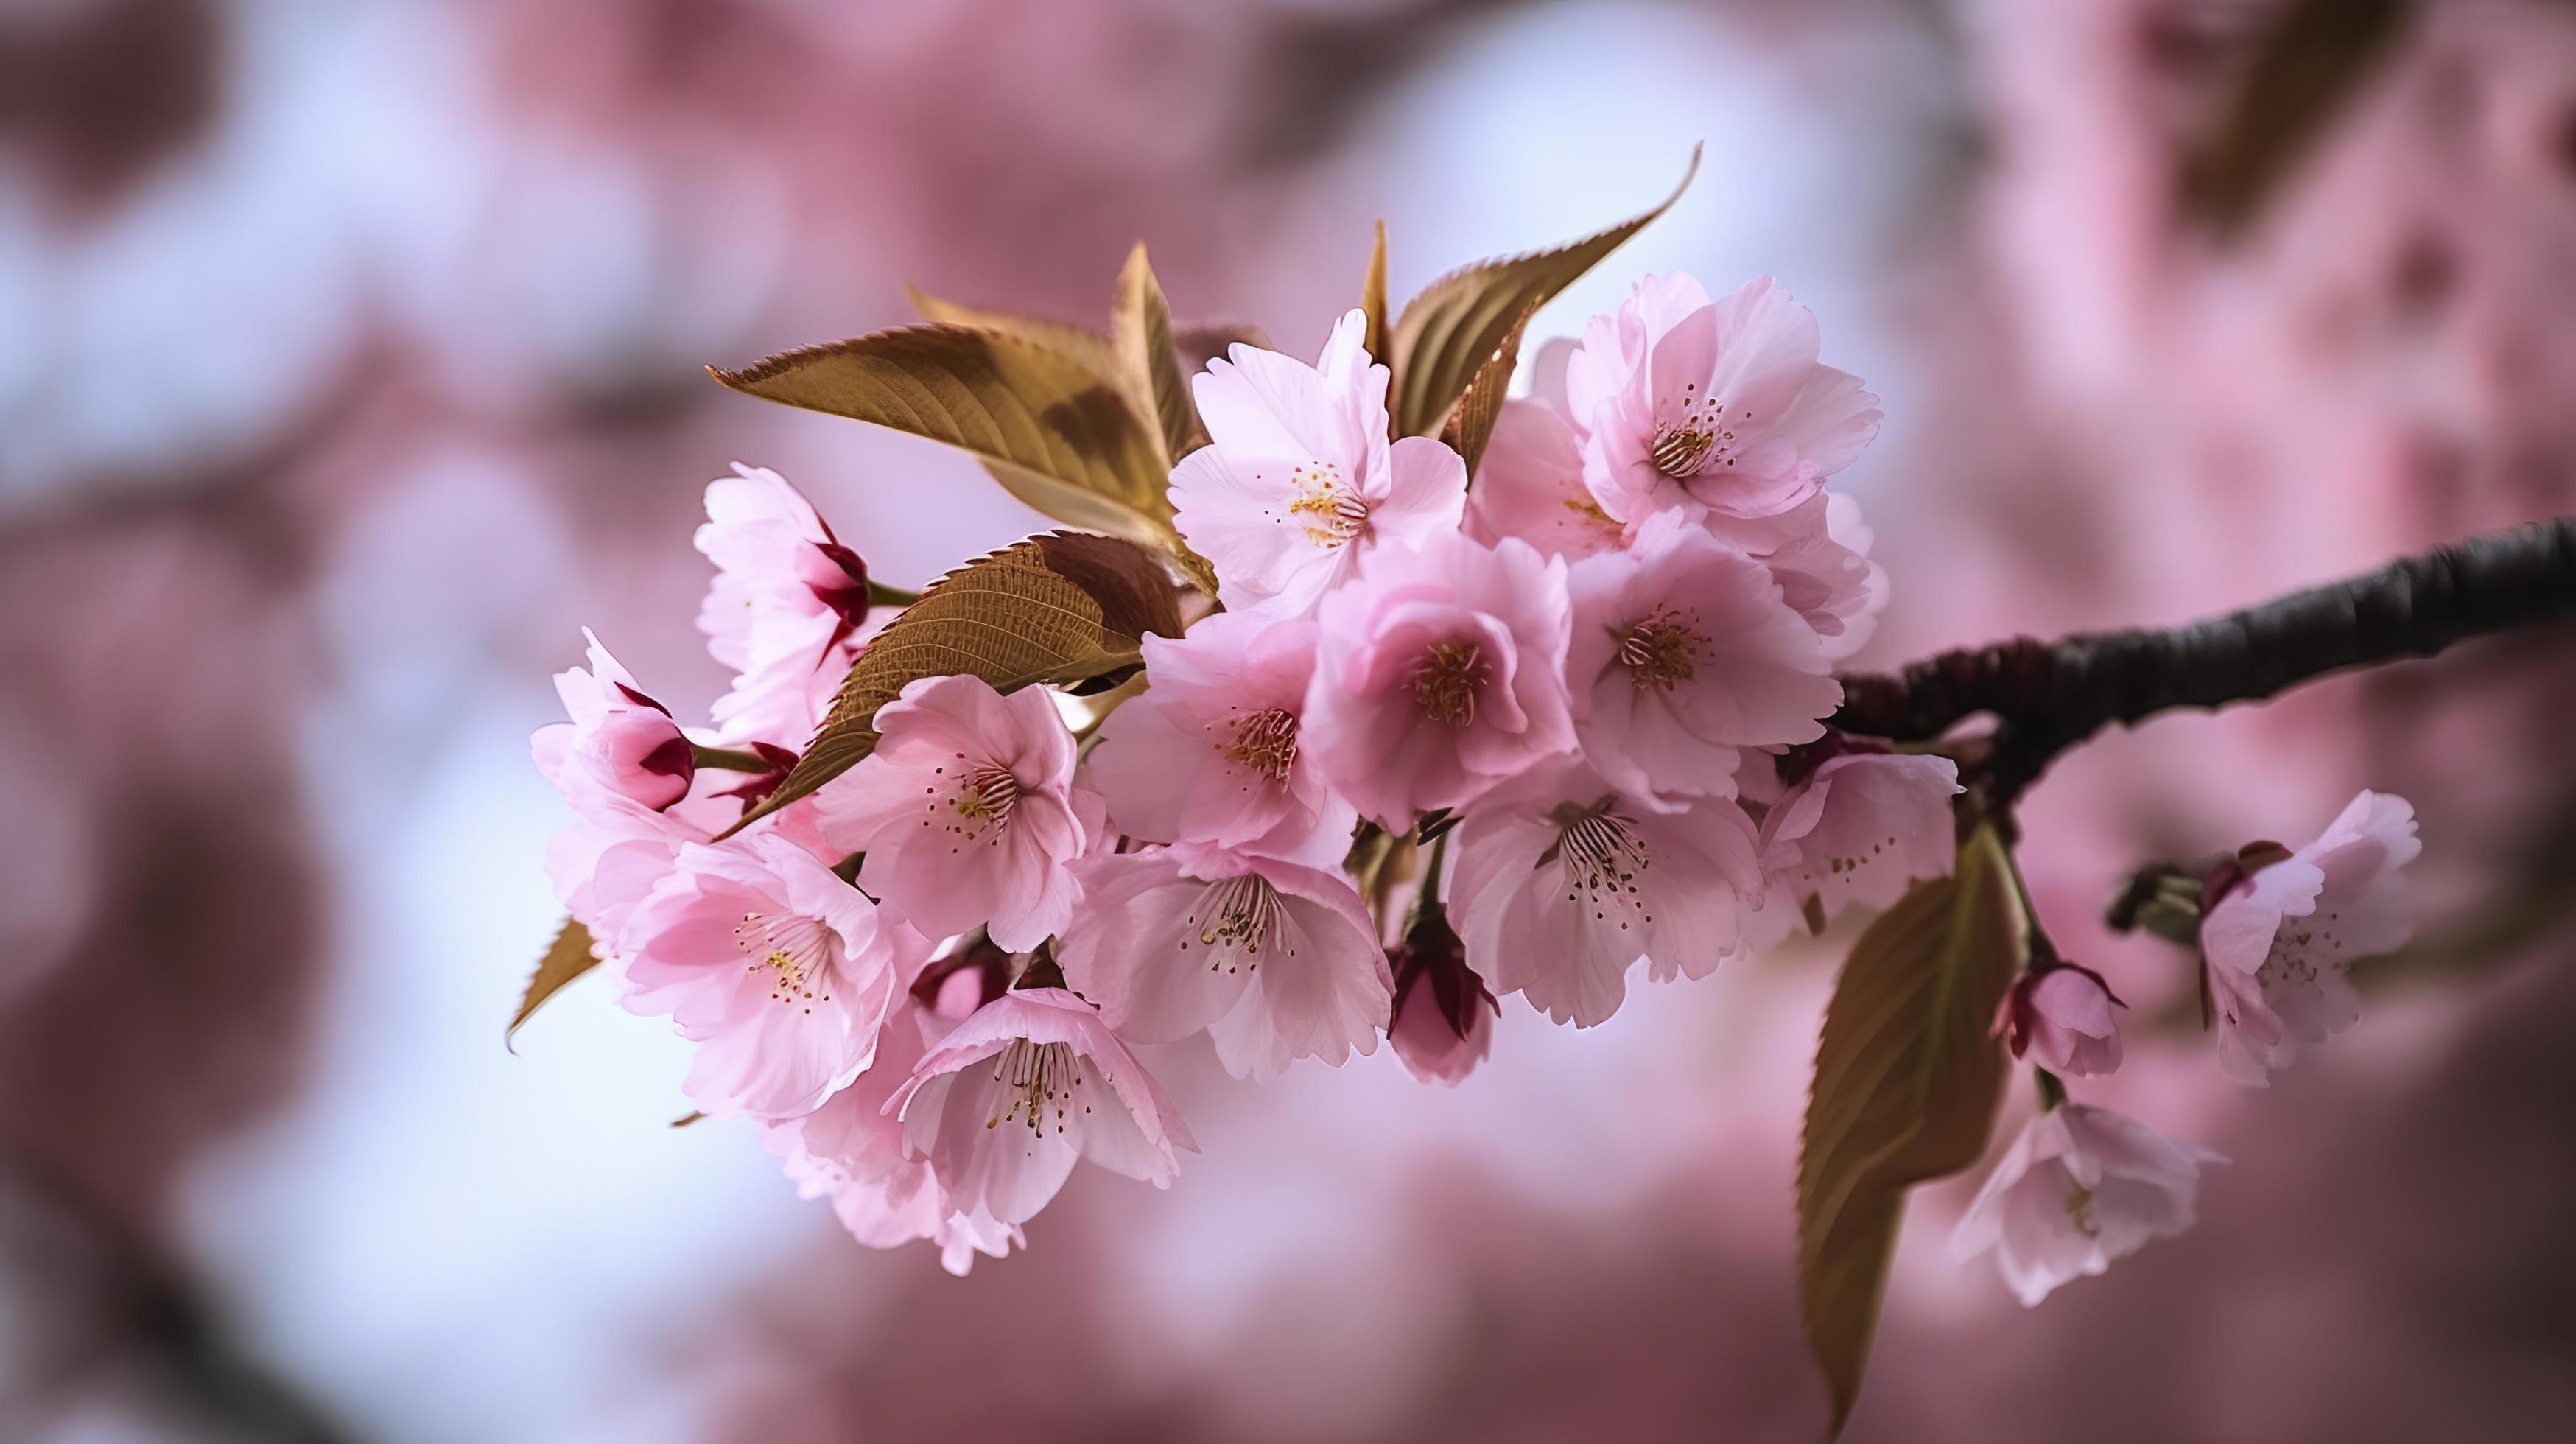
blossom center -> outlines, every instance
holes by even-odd
[[[1660,473],[1676,479],[1685,479],[1721,462],[1728,467],[1737,464],[1731,453],[1736,437],[1724,419],[1725,407],[1698,392],[1696,383],[1686,383],[1679,418],[1659,421],[1649,448],[1649,459]],[[1741,412],[1742,419],[1749,419],[1750,412]]]
[[[1286,709],[1273,707],[1234,721],[1233,740],[1222,753],[1229,760],[1246,767],[1275,783],[1287,780],[1298,755],[1299,717]]]
[[[1640,690],[1653,686],[1667,692],[1695,675],[1696,661],[1709,639],[1695,628],[1696,613],[1673,611],[1660,606],[1632,626],[1620,643],[1619,658],[1631,670],[1633,684]]]
[[[1044,1136],[1051,1117],[1055,1134],[1064,1134],[1070,1109],[1085,1081],[1079,1056],[1068,1043],[1040,1043],[1018,1038],[996,1057],[992,1078],[1001,1087],[985,1126],[990,1130],[1008,1122],[1027,1127],[1033,1135]],[[1087,1103],[1081,1110],[1087,1115],[1091,1110]]]
[[[1552,817],[1561,830],[1555,845],[1539,859],[1542,866],[1552,858],[1561,864],[1567,889],[1566,901],[1590,908],[1596,921],[1606,921],[1613,907],[1621,911],[1620,928],[1628,931],[1633,923],[1626,914],[1634,911],[1636,923],[1652,923],[1638,880],[1649,864],[1646,846],[1631,820],[1611,811],[1606,803],[1587,810],[1571,803],[1559,805]]]
[[[2095,1214],[2095,1190],[2078,1184],[2071,1188],[2065,1204],[2065,1210],[2074,1227],[2087,1238],[2097,1238],[2100,1233],[2100,1226]]]
[[[2337,930],[2339,912],[2323,909],[2306,917],[2283,920],[2264,961],[2257,970],[2257,983],[2264,987],[2289,986],[2314,987],[2325,972],[2347,968],[2350,958],[2335,956],[2345,949]]]
[[[774,915],[747,911],[733,930],[737,946],[747,957],[747,972],[756,974],[765,970],[773,974],[771,1002],[797,1005],[810,1015],[816,1002],[831,1002],[827,978],[835,960],[832,934],[819,920],[798,915]]]
[[[1217,950],[1209,963],[1209,971],[1257,971],[1262,950],[1283,915],[1283,902],[1275,887],[1257,873],[1228,878],[1202,894],[1198,910],[1188,915],[1185,921],[1200,945]],[[1187,952],[1192,942],[1186,933],[1179,948]]]
[[[1024,789],[1010,770],[994,766],[984,766],[966,774],[946,801],[955,818],[947,827],[965,843],[972,843],[1006,826]]]
[[[1288,506],[1313,544],[1328,549],[1341,548],[1367,530],[1370,511],[1365,501],[1347,486],[1335,462],[1311,462],[1298,465],[1290,477],[1295,496]]]
[[[1493,671],[1475,642],[1445,641],[1429,646],[1413,669],[1411,678],[1417,702],[1431,718],[1453,728],[1465,728],[1473,723],[1478,695]]]

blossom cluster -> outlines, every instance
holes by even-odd
[[[1955,867],[1963,787],[1953,758],[1837,731],[1838,665],[1870,636],[1888,590],[1853,502],[1826,485],[1874,436],[1881,414],[1858,378],[1822,364],[1815,319],[1766,278],[1719,298],[1679,275],[1644,277],[1617,311],[1535,351],[1530,395],[1501,402],[1474,466],[1447,439],[1393,435],[1389,370],[1368,353],[1364,312],[1341,318],[1314,364],[1241,343],[1189,380],[1206,439],[1169,470],[1170,525],[1215,587],[1135,647],[1140,672],[1089,697],[970,672],[913,676],[868,717],[865,755],[809,791],[792,784],[854,671],[899,601],[784,478],[748,467],[709,485],[697,546],[717,570],[697,620],[734,680],[703,726],[684,727],[600,645],[556,682],[570,720],[537,733],[534,757],[575,814],[548,854],[553,883],[629,1010],[667,1018],[696,1048],[684,1091],[703,1115],[752,1120],[790,1178],[874,1247],[932,1240],[952,1271],[1008,1252],[1081,1161],[1166,1187],[1195,1140],[1137,1048],[1205,1037],[1227,1071],[1246,1080],[1390,1049],[1417,1078],[1455,1086],[1490,1056],[1503,999],[1582,1029],[1616,1014],[1632,982],[1685,980],[1850,908],[1883,909]],[[2030,916],[2026,966],[1997,1009],[1994,1032],[2038,1070],[2045,1101],[1956,1228],[1960,1254],[1990,1253],[2024,1303],[2191,1223],[2204,1150],[2065,1095],[2065,1083],[2120,1067],[2119,1001],[2100,974],[2057,957]],[[2225,1072],[2253,1084],[2356,1020],[2349,964],[2405,940],[2402,867],[2418,850],[2405,802],[2365,792],[2309,847],[2256,844],[2175,876],[2197,928],[2208,1012]]]
[[[818,791],[728,832],[792,767],[884,614],[860,560],[786,480],[747,467],[710,485],[698,546],[718,570],[698,621],[735,680],[704,727],[682,728],[594,639],[588,666],[557,678],[570,721],[539,732],[535,755],[577,817],[550,851],[551,876],[630,1010],[667,1017],[697,1048],[685,1091],[705,1115],[752,1118],[790,1175],[871,1245],[933,1239],[953,1270],[1007,1251],[1080,1160],[1165,1186],[1194,1140],[1135,1048],[1206,1034],[1226,1068],[1247,1079],[1391,1048],[1422,1079],[1455,1085],[1489,1054],[1501,998],[1585,1028],[1617,1012],[1640,962],[1653,980],[1702,979],[1731,957],[1851,906],[1879,907],[1952,865],[1955,764],[1831,734],[1836,665],[1867,638],[1887,593],[1854,504],[1825,485],[1875,434],[1881,413],[1857,377],[1822,364],[1814,317],[1766,278],[1719,298],[1679,275],[1645,277],[1616,312],[1537,352],[1533,395],[1503,403],[1474,475],[1444,440],[1390,436],[1387,369],[1366,352],[1361,312],[1342,318],[1314,364],[1242,344],[1191,380],[1209,443],[1180,458],[1168,481],[1175,528],[1212,567],[1218,595],[1180,636],[1143,639],[1144,682],[1105,714],[1037,685],[1002,692],[973,674],[920,677],[874,715],[874,750]]]
[[[2260,842],[2217,862],[2201,881],[2199,934],[2204,994],[2222,1068],[2232,1078],[2258,1087],[2294,1060],[2299,1043],[2319,1044],[2359,1020],[2350,966],[2407,942],[2411,918],[2401,868],[2420,851],[2412,808],[2401,798],[2364,791],[2312,842],[2296,851]],[[2052,1099],[2053,1105],[2028,1124],[1953,1231],[1952,1250],[1964,1259],[1991,1251],[2010,1288],[2028,1306],[2077,1276],[2095,1275],[2152,1239],[2180,1234],[2194,1221],[2199,1168],[2223,1158],[2112,1111]],[[2017,1057],[2028,1056],[2062,1094],[2060,1078],[2107,1075],[2123,1061],[2115,1010],[2121,1003],[2097,972],[2049,957],[2036,961],[2008,995],[1995,1025]]]

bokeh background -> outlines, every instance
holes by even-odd
[[[1885,433],[1852,471],[1896,591],[1872,661],[2018,632],[2185,619],[2490,527],[2568,510],[2576,493],[2576,6],[2549,0],[2419,4],[2269,184],[2210,187],[2272,133],[2238,123],[2280,5],[2229,0],[1491,4],[1446,0],[912,0],[11,0],[0,8],[0,1438],[12,1440],[1807,1440],[1825,1417],[1794,1313],[1790,1184],[1807,1065],[1839,938],[1643,995],[1585,1035],[1509,1009],[1492,1064],[1455,1092],[1417,1087],[1388,1054],[1249,1088],[1190,1045],[1157,1059],[1207,1148],[1168,1194],[1086,1170],[1032,1227],[1030,1252],[950,1280],[927,1251],[869,1253],[795,1196],[745,1127],[673,1129],[682,1045],[576,984],[504,1051],[500,1027],[557,914],[538,864],[561,807],[525,755],[586,622],[684,713],[722,688],[690,624],[707,569],[687,545],[703,483],[739,458],[798,480],[885,579],[911,584],[1039,524],[961,459],[907,439],[722,393],[699,369],[905,320],[902,287],[1093,322],[1128,243],[1146,238],[1183,319],[1248,319],[1303,352],[1355,298],[1373,218],[1387,219],[1398,297],[1455,263],[1583,233],[1660,198],[1701,139],[1708,164],[1676,210],[1544,314],[1533,334],[1571,332],[1647,268],[1782,278],[1886,402]],[[1973,1177],[1917,1196],[1854,1440],[2354,1440],[2556,1438],[2576,1409],[2576,929],[2576,635],[2562,628],[2310,688],[2271,708],[2165,719],[2069,757],[2030,800],[2028,868],[2053,931],[2133,1003],[2128,1068],[2085,1095],[2222,1150],[2196,1229],[2028,1311],[1942,1246]],[[2302,841],[2362,785],[2403,792],[2422,813],[2424,942],[2383,971],[2364,1024],[2261,1092],[2224,1082],[2191,1021],[2186,958],[2096,921],[2122,869],[2269,836]]]

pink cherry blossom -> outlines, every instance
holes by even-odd
[[[1181,848],[1095,858],[1078,865],[1086,897],[1056,953],[1071,986],[1098,1005],[1108,1025],[1135,1042],[1170,1042],[1207,1030],[1225,1067],[1237,1077],[1273,1077],[1298,1058],[1314,1057],[1338,1067],[1353,1050],[1370,1055],[1389,1019],[1392,976],[1364,902],[1339,873],[1208,849]]]
[[[1563,673],[1571,631],[1564,564],[1511,537],[1490,548],[1453,533],[1416,547],[1383,547],[1372,555],[1355,583],[1330,595],[1322,608],[1318,664],[1305,716],[1326,777],[1360,812],[1392,827],[1409,827],[1417,810],[1461,805],[1540,759],[1571,751],[1574,737]]]
[[[1302,735],[1302,721],[1314,668],[1318,631],[1314,620],[1219,613],[1199,620],[1181,640],[1149,636],[1142,640],[1150,688],[1109,716],[1085,764],[1085,778],[1104,795],[1111,824],[1127,836],[1155,842],[1192,841],[1331,867],[1347,853],[1357,813],[1328,785]]]
[[[809,853],[775,832],[761,832],[718,845],[683,844],[667,873],[628,916],[620,947],[626,959],[624,1004],[635,1013],[670,1015],[680,1032],[700,1044],[684,1090],[708,1114],[778,1118],[808,1112],[869,1067],[886,1014],[929,957],[930,942],[843,881]]]
[[[1447,890],[1450,914],[1458,919],[1468,963],[1498,995],[1518,992],[1557,1021],[1587,1028],[1609,1019],[1624,999],[1626,971],[1642,956],[1657,979],[1704,977],[1739,949],[1741,911],[1762,906],[1764,896],[1754,828],[1739,808],[1719,803],[1666,814],[1617,796],[1596,774],[1576,763],[1558,763],[1506,784],[1467,809],[1456,833],[1459,857]]]
[[[2400,869],[2420,852],[2413,809],[2403,798],[2364,790],[2319,838],[2228,889],[2202,922],[2201,937],[2222,1066],[2231,1078],[2259,1086],[2294,1061],[2300,1043],[2319,1044],[2359,1020],[2358,999],[2346,974],[2353,961],[2402,947],[2412,933],[2407,890]]]
[[[1774,889],[1795,905],[1815,896],[1828,918],[1847,906],[1886,908],[1898,900],[1914,880],[1947,875],[1955,867],[1955,826],[1949,799],[1960,791],[1955,762],[1943,757],[1860,752],[1830,757],[1768,809],[1762,829],[1762,850]]]
[[[1437,440],[1413,436],[1389,442],[1386,367],[1372,364],[1362,344],[1366,319],[1355,309],[1337,325],[1315,367],[1266,349],[1238,344],[1193,382],[1199,408],[1213,444],[1184,457],[1172,473],[1169,490],[1176,527],[1217,570],[1222,598],[1229,610],[1303,616],[1379,545],[1422,541],[1457,529],[1465,499],[1467,476],[1458,454]]]
[[[631,676],[588,633],[591,669],[572,668],[555,679],[571,722],[542,727],[532,736],[531,751],[539,771],[562,792],[576,820],[550,840],[545,864],[557,897],[585,928],[613,976],[623,968],[619,940],[631,908],[671,869],[676,850],[685,843],[705,842],[738,810],[712,794],[723,774],[702,773],[681,782],[682,797],[667,796],[671,779],[642,763],[677,737],[684,751],[688,744],[675,725],[663,735],[661,712],[630,697]]]
[[[1766,563],[1781,588],[1785,602],[1805,619],[1820,639],[1825,657],[1838,661],[1852,655],[1873,635],[1889,592],[1886,571],[1868,558],[1873,538],[1853,497],[1821,492],[1787,512],[1763,518],[1739,518],[1709,511],[1702,519],[1715,536]]]
[[[1016,1227],[1044,1207],[1081,1157],[1113,1172],[1166,1187],[1178,1173],[1176,1150],[1197,1151],[1197,1145],[1158,1083],[1087,1002],[1058,987],[1011,990],[985,1006],[931,1046],[886,1108],[902,1120],[906,1153],[928,1158],[954,1209]]]
[[[532,742],[541,771],[554,779],[575,768],[593,786],[659,812],[688,795],[695,769],[690,742],[664,706],[637,689],[633,678],[586,627],[589,669],[572,668],[556,676],[556,687],[571,722],[539,729]]]
[[[809,1114],[762,1125],[762,1144],[782,1160],[786,1174],[805,1198],[826,1197],[855,1240],[871,1248],[893,1248],[921,1238],[937,1243],[948,1272],[965,1275],[977,1253],[999,1258],[1025,1240],[1018,1229],[983,1214],[958,1212],[927,1160],[907,1157],[902,1148],[903,1124],[883,1111],[896,1090],[905,1083],[933,1038],[946,1032],[955,1021],[906,997],[898,999],[881,1029],[876,1057],[867,1070]]]
[[[1679,510],[1646,520],[1629,548],[1586,558],[1568,572],[1574,619],[1567,669],[1578,736],[1590,763],[1615,789],[1630,795],[1730,795],[1742,748],[1805,742],[1824,735],[1820,719],[1840,705],[1842,691],[1815,631],[1783,599],[1782,589],[1762,563],[1727,545]]]
[[[2122,1043],[2112,1009],[2122,1005],[2098,973],[2075,964],[2056,964],[2025,974],[2008,994],[1997,1016],[1996,1031],[2006,1036],[2014,1058],[2029,1057],[2040,1066],[2063,1076],[2105,1075],[2117,1070],[2122,1060]]]
[[[713,655],[739,675],[711,712],[721,737],[734,745],[754,739],[802,749],[870,628],[869,583],[864,563],[837,539],[806,498],[774,471],[735,465],[735,475],[710,482],[704,500],[709,520],[696,532],[696,548],[719,568],[697,619]]]
[[[1513,399],[1503,403],[1469,493],[1463,526],[1466,535],[1489,546],[1515,536],[1548,556],[1563,556],[1572,561],[1622,547],[1627,529],[1605,511],[1584,482],[1584,455],[1574,430],[1557,411],[1537,401]]]
[[[2135,1120],[2102,1108],[2069,1103],[2032,1118],[1957,1224],[1949,1246],[1961,1262],[1992,1250],[2005,1281],[2026,1307],[2035,1306],[2053,1289],[2079,1276],[2096,1275],[2153,1239],[2177,1236],[2192,1225],[2200,1166],[2227,1161],[2213,1152],[2163,1136]]]
[[[872,753],[816,795],[825,837],[840,851],[866,853],[859,883],[935,935],[956,935],[984,925],[997,945],[1012,951],[1031,949],[1066,924],[1079,891],[1067,865],[1104,826],[1097,795],[1074,789],[1075,746],[1049,692],[1035,686],[1003,696],[977,676],[957,675],[915,680],[875,715],[879,739]]]
[[[1390,955],[1395,977],[1395,996],[1389,1042],[1410,1073],[1421,1082],[1455,1086],[1491,1055],[1498,1004],[1479,976],[1465,964],[1464,945],[1443,917],[1435,913],[1414,924],[1405,941]]]
[[[1766,517],[1789,511],[1816,494],[1827,476],[1847,465],[1875,435],[1882,413],[1856,376],[1818,364],[1820,338],[1814,316],[1765,276],[1713,303],[1696,279],[1678,274],[1643,278],[1614,316],[1595,317],[1566,365],[1567,414],[1583,438],[1588,487],[1612,516],[1631,523],[1675,505],[1692,504],[1738,517]]]

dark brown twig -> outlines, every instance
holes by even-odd
[[[2345,668],[2433,655],[2465,639],[2576,616],[2576,517],[2564,517],[2465,540],[2348,580],[2300,591],[2251,608],[2170,628],[2081,633],[2046,643],[2026,638],[1936,655],[1891,674],[1847,675],[1845,703],[1830,721],[1844,730],[1905,741],[1932,740],[1974,714],[1998,718],[1988,779],[1992,798],[2007,805],[2060,754],[2111,723],[2127,725],[2175,707],[2211,708],[2268,698],[2287,688]]]

